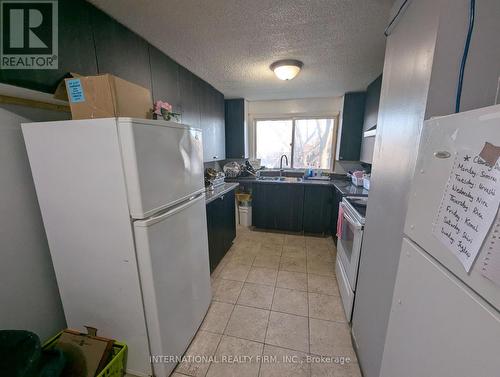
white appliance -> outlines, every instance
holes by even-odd
[[[339,224],[340,232],[338,236],[337,246],[336,273],[340,293],[347,320],[351,321],[358,271],[359,262],[363,236],[366,211],[367,197],[353,197],[349,196],[343,198],[340,204],[340,212],[342,217]]]
[[[468,273],[457,256],[441,241],[433,230],[438,225],[442,229],[437,214],[439,210],[450,211],[450,219],[454,210],[451,206],[441,207],[442,199],[451,195],[445,193],[457,188],[454,180],[472,176],[463,180],[464,184],[477,185],[472,170],[456,178],[453,168],[464,161],[473,161],[487,142],[500,146],[500,105],[429,120],[425,123],[409,203],[400,258],[380,376],[389,377],[404,376],[409,377],[426,376],[455,377],[470,376],[487,377],[500,375],[500,359],[497,354],[500,349],[500,287],[482,274],[489,247],[487,241],[483,244],[471,269]],[[463,192],[456,192],[457,205],[461,205]],[[486,166],[475,170],[477,177],[487,170]],[[456,237],[463,237],[463,230],[456,233]],[[467,156],[459,159],[464,150]],[[500,169],[497,161],[496,169]]]
[[[126,342],[129,346],[127,372],[139,376],[169,376],[176,362],[151,363],[150,356],[179,356],[183,354],[206,314],[211,298],[203,171],[201,130],[170,122],[124,118],[97,119],[23,124],[22,128],[68,327],[83,330],[84,324],[97,327],[100,335]]]

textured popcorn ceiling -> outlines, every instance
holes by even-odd
[[[382,71],[385,46],[383,31],[387,23],[392,0],[181,0],[89,0],[95,5],[143,37],[179,63],[210,83],[227,97],[243,97],[251,100],[320,97],[341,95],[347,91],[362,90]],[[304,69],[294,80],[287,82],[279,81],[269,69],[269,65],[276,60],[286,58],[298,59],[304,62]]]

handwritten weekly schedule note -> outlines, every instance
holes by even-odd
[[[455,159],[434,225],[433,230],[434,235],[452,251],[459,259],[467,272],[470,270],[497,213],[500,200],[500,167],[497,161],[493,167],[489,165],[477,155],[468,151],[460,151],[455,155]]]

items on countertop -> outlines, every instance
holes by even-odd
[[[344,175],[343,178],[335,178],[328,180],[286,180],[282,181],[276,180],[259,180],[254,177],[238,177],[234,178],[230,177],[226,177],[226,182],[236,182],[244,184],[250,183],[284,185],[312,185],[329,186],[334,187],[339,191],[341,195],[358,196],[368,196],[368,190],[360,186],[353,185],[350,179],[346,179]]]
[[[304,174],[304,179],[313,180],[321,180],[328,181],[331,179],[330,175],[331,174],[320,169],[316,169],[308,168]]]
[[[226,175],[231,178],[252,176],[255,177],[257,171],[248,160],[244,160],[246,161],[242,164],[236,161],[230,161],[224,165],[223,170]]]
[[[351,176],[352,182],[355,186],[363,186],[363,178],[365,174],[365,171],[359,170],[357,171],[352,172]]]
[[[371,175],[369,174],[364,174],[363,177],[363,186],[366,190],[370,190]]]
[[[220,186],[224,185],[226,176],[223,172],[219,172],[212,168],[206,168],[205,171],[204,179],[206,190],[211,191]]]
[[[238,162],[234,161],[233,161],[226,163],[223,168],[223,170],[226,176],[231,178],[235,178],[239,176],[240,176],[242,169],[241,171],[241,166]]]

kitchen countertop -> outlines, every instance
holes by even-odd
[[[369,195],[369,191],[365,189],[361,186],[354,186],[350,180],[340,179],[335,179],[331,181],[332,183],[341,194],[345,196],[353,196],[366,197]]]
[[[282,184],[307,185],[328,186],[335,187],[342,195],[347,196],[357,196],[364,197],[368,196],[369,191],[362,187],[353,185],[350,180],[346,179],[340,179],[336,178],[332,180],[327,181],[315,180],[302,180],[298,181],[294,180],[279,181],[269,180],[259,180],[254,177],[239,177],[237,178],[226,178],[226,182],[252,183],[265,184]]]
[[[239,182],[227,182],[222,185],[218,187],[217,187],[212,191],[210,191],[206,190],[205,195],[206,200],[206,204],[208,204],[219,197],[232,190],[239,186]]]

